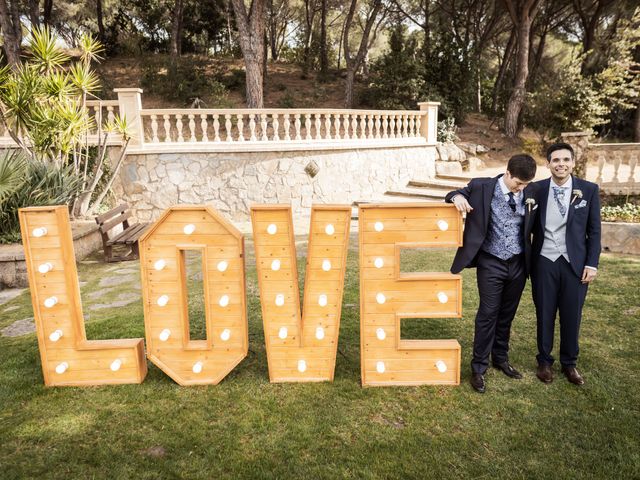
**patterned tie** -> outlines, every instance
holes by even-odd
[[[563,218],[566,213],[566,208],[564,200],[566,187],[559,187],[553,186],[553,193],[556,204],[560,213]]]
[[[508,204],[513,212],[517,211],[516,210],[516,204],[514,199],[514,195],[512,192],[508,192],[508,198],[509,196],[508,203]]]

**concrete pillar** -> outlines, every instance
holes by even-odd
[[[589,139],[592,134],[591,132],[565,132],[560,135],[560,141],[570,144],[573,147],[575,155],[575,162],[576,164],[573,172],[578,178],[586,179],[588,156]]]
[[[141,95],[143,90],[139,88],[117,88],[113,91],[118,94],[119,110],[119,114],[121,118],[126,118],[132,137],[129,144],[131,146],[141,147],[144,143],[143,125],[140,113],[142,108],[141,101]]]
[[[421,135],[425,137],[428,144],[436,145],[437,141],[438,106],[439,106],[441,102],[418,102],[419,110],[426,113],[422,119],[421,128]]]

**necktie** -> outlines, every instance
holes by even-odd
[[[516,210],[516,205],[514,197],[514,195],[512,192],[508,192],[508,198],[509,196],[508,203],[508,204],[513,212],[517,211]]]
[[[559,187],[553,186],[553,193],[556,204],[560,213],[563,218],[566,213],[566,208],[564,200],[565,196],[565,192],[566,188],[564,187]]]

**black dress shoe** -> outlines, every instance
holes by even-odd
[[[485,391],[485,385],[484,376],[481,374],[477,373],[473,373],[470,382],[472,386],[476,391],[480,393],[484,393]]]
[[[563,366],[561,370],[563,374],[567,377],[568,381],[576,385],[582,385],[585,383],[583,378],[580,374],[575,367],[565,367]]]
[[[511,378],[517,379],[521,379],[522,375],[507,361],[500,363],[493,363],[494,368],[501,370],[504,374]]]

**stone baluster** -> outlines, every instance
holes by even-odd
[[[107,120],[110,124],[111,123],[115,120],[114,107],[112,106],[107,106]]]
[[[219,114],[213,114],[213,118],[214,138],[214,142],[220,142],[221,140],[219,132],[220,126],[219,118]]]
[[[373,139],[374,137],[374,124],[373,117],[372,113],[367,115],[368,121],[367,120],[368,133],[367,138],[369,139]]]
[[[164,141],[166,142],[170,142],[172,141],[171,136],[171,130],[170,115],[168,114],[164,114],[163,116],[164,122],[164,126],[165,136]]]
[[[614,175],[612,179],[612,182],[619,182],[619,178],[618,175],[622,160],[621,152],[616,150],[613,154]]]
[[[183,114],[176,114],[176,127],[178,135],[177,140],[177,141],[181,143],[184,142],[183,131],[182,132],[183,127],[182,118]]]
[[[284,139],[285,141],[289,141],[291,140],[290,135],[290,122],[289,117],[291,116],[287,113],[285,113],[284,116],[284,127],[283,125],[284,131]]]
[[[189,142],[195,142],[197,141],[195,133],[195,116],[194,114],[190,114],[188,115],[189,123],[190,137]]]
[[[250,135],[250,141],[254,142],[257,141],[256,130],[255,114],[249,114],[249,119],[250,119],[249,123]]]
[[[380,139],[381,137],[380,131],[381,129],[381,125],[380,116],[381,115],[378,114],[374,115],[375,121],[375,137],[376,139]]]
[[[245,141],[244,132],[244,118],[243,120],[244,115],[240,113],[236,115],[237,120],[238,138],[238,142],[243,142]]]
[[[414,115],[409,115],[409,131],[408,133],[409,137],[415,137],[415,119]]]
[[[419,115],[418,114],[415,118],[415,136],[420,136],[421,128],[421,116]]]
[[[308,140],[312,140],[311,127],[311,114],[306,112],[305,117],[305,139]]]
[[[367,114],[359,114],[360,132],[360,139],[366,139],[367,118]]]
[[[629,172],[628,183],[635,183],[635,171],[638,161],[638,156],[637,152],[631,152],[629,155],[629,165],[630,169]]]
[[[159,143],[158,132],[158,128],[157,115],[151,115],[151,121],[152,139],[152,143]]]
[[[382,130],[383,132],[382,137],[383,139],[387,139],[388,137],[388,114],[383,114],[382,119]]]
[[[358,126],[358,117],[355,113],[350,115],[351,121],[351,138],[357,140],[358,138],[358,134],[357,130]]]
[[[262,115],[261,113],[261,140],[264,141],[268,141],[267,128],[267,115],[263,113]]]
[[[273,134],[273,141],[280,141],[279,132],[279,114],[275,113],[273,115],[272,113]]]
[[[321,130],[321,114],[317,113],[314,114],[315,118],[315,138],[316,140],[320,140],[322,139]]]
[[[94,119],[96,127],[96,133],[101,136],[102,128],[102,109],[101,105],[97,105],[93,107],[94,115]]]
[[[402,136],[403,138],[407,138],[408,136],[408,116],[405,114],[402,115],[403,121],[403,125]]]
[[[599,152],[597,158],[597,162],[598,172],[596,180],[596,183],[601,184],[603,181],[602,175],[604,167],[606,163],[606,156],[604,152]]]
[[[349,140],[350,138],[349,130],[350,126],[350,118],[349,114],[343,114],[344,135],[343,136],[345,140]]]
[[[324,113],[325,121],[324,125],[325,127],[325,134],[324,138],[329,141],[332,137],[331,132],[331,114],[327,113],[325,115]]]
[[[208,136],[208,130],[207,115],[205,114],[200,114],[201,122],[202,138],[201,142],[207,142],[209,141]]]
[[[393,113],[390,117],[390,138],[396,138],[396,115],[394,114]]]
[[[334,138],[337,140],[341,139],[340,128],[340,114],[334,114],[334,129],[335,133]]]
[[[226,138],[226,142],[232,142],[233,140],[232,133],[232,129],[231,114],[225,114],[225,124]]]
[[[293,115],[295,120],[294,122],[295,134],[295,140],[301,140],[301,126],[300,115],[301,114],[297,113]]]

